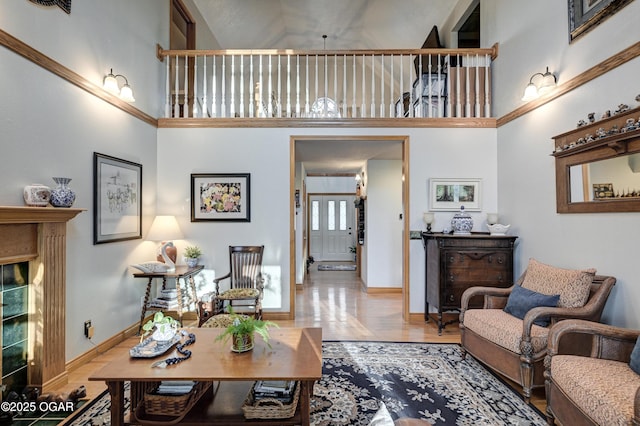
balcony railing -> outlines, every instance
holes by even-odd
[[[158,50],[158,55],[166,64],[166,95],[164,109],[164,118],[327,118],[338,119],[361,118],[491,118],[491,63],[496,58],[497,46],[490,49],[433,49],[354,51],[232,50]]]

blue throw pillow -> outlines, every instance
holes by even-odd
[[[506,304],[504,311],[518,318],[523,319],[527,312],[532,308],[541,306],[550,307],[556,307],[560,298],[560,295],[547,295],[530,290],[519,285],[514,285],[514,286]],[[542,317],[535,320],[533,324],[544,327],[549,326],[550,320],[548,317]]]
[[[636,340],[636,343],[632,352],[629,364],[631,369],[638,374],[640,374],[640,338]]]

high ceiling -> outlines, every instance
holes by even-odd
[[[305,50],[326,49],[330,50],[353,49],[403,49],[420,48],[434,25],[440,27],[447,19],[457,4],[457,0],[193,0],[199,12],[204,18],[221,49],[298,49]],[[304,162],[307,173],[356,173],[369,159],[402,159],[401,142],[373,140],[346,140],[339,141],[334,140],[305,140],[296,142],[296,161]]]

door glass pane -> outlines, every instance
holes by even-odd
[[[319,229],[319,216],[320,218],[319,210],[319,201],[315,200],[311,202],[311,227],[312,231],[318,231]]]
[[[345,231],[347,226],[346,223],[346,212],[347,208],[346,201],[342,199],[339,203],[339,228],[341,231]]]
[[[326,228],[330,231],[334,231],[336,229],[335,218],[335,201],[331,200],[332,201],[328,201],[327,210],[328,228]]]

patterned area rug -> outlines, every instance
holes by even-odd
[[[337,265],[329,264],[321,264],[319,265],[318,266],[318,270],[321,271],[355,271],[356,269],[356,265],[352,264],[335,264]]]
[[[405,418],[422,419],[434,425],[472,425],[477,426],[520,425],[542,426],[546,424],[544,416],[532,406],[525,403],[520,395],[509,387],[469,356],[463,362],[459,345],[445,344],[366,342],[323,342],[323,377],[315,386],[311,406],[311,424],[317,426],[368,425],[383,402],[394,419]],[[76,425],[109,425],[109,398],[106,394],[100,397],[69,424]]]

